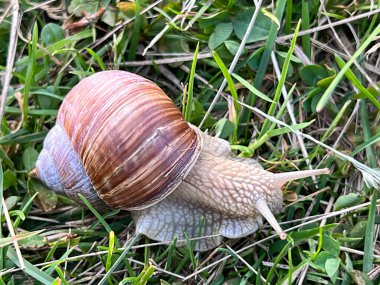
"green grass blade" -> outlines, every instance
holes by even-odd
[[[30,49],[29,58],[24,88],[23,93],[23,126],[26,127],[28,123],[28,110],[29,106],[28,102],[30,89],[33,83],[34,79],[34,73],[36,58],[37,49],[38,37],[38,29],[37,22],[35,22],[33,29],[32,37],[32,41]]]
[[[360,103],[360,108],[359,106],[360,111],[360,115],[363,132],[364,137],[364,141],[368,141],[372,136],[371,131],[371,126],[369,121],[368,114],[369,111],[366,103],[363,99]],[[369,166],[373,168],[377,167],[377,160],[379,156],[375,154],[374,148],[370,145],[367,145],[366,150],[366,156]]]
[[[271,54],[274,48],[275,43],[279,30],[277,24],[274,22],[272,22],[268,36],[258,69],[253,85],[255,88],[260,89],[266,73],[270,59]],[[277,2],[276,8],[275,15],[279,22],[281,23],[285,8],[286,0],[275,1]],[[252,106],[253,104],[253,97],[248,97],[248,104]]]
[[[65,279],[65,276],[62,270],[60,269],[62,268],[56,267],[55,266],[55,270],[57,273],[61,282],[63,282],[60,284],[69,285]]]
[[[367,140],[366,140],[361,144],[352,152],[352,156],[356,155],[357,154],[363,150],[363,149],[368,147],[379,141],[380,141],[380,131],[379,133],[375,135]]]
[[[212,54],[216,63],[217,63],[219,67],[227,81],[228,86],[231,94],[234,100],[234,104],[236,112],[239,113],[240,107],[238,103],[238,96],[235,88],[234,83],[230,74],[229,73],[227,68],[222,60],[219,56],[214,50],[212,53]]]
[[[290,63],[291,57],[293,53],[295,46],[298,33],[301,24],[301,20],[300,20],[297,25],[295,31],[294,36],[291,42],[291,45],[288,52],[282,69],[281,74],[280,80],[277,86],[273,101],[269,108],[267,115],[273,116],[274,113],[281,94],[281,90],[285,82],[286,77],[287,73]],[[266,119],[263,124],[260,134],[261,136],[264,135],[269,128],[270,120]]]
[[[113,248],[114,250],[115,240],[115,235],[113,231],[109,232],[109,242],[107,258],[106,263],[106,272],[108,272],[110,270],[112,262]],[[112,284],[112,281],[111,276],[108,280],[108,283],[111,284]]]
[[[94,51],[93,50],[89,48],[85,48],[86,50],[94,59],[99,65],[102,71],[106,70],[105,64],[104,63],[100,56]]]
[[[3,178],[4,178],[3,176],[4,172],[3,174],[2,160],[0,160],[0,199],[4,198],[3,197]],[[2,270],[3,269],[5,264],[4,265],[5,260],[3,259],[4,253],[4,249],[2,248],[0,248],[0,270]],[[3,236],[2,230],[2,226],[0,226],[0,238],[4,237]],[[0,217],[2,217],[2,203],[0,203]]]
[[[272,137],[279,136],[288,133],[292,132],[294,130],[299,130],[305,128],[313,123],[313,121],[302,123],[301,123],[290,126],[292,128],[284,127],[276,129],[269,129],[266,133],[253,143],[250,146],[251,149],[256,149],[266,142]]]
[[[137,0],[133,3],[135,3],[135,20],[134,22],[132,35],[131,42],[129,47],[128,60],[134,60],[136,56],[136,51],[140,36],[141,18],[140,12],[141,10],[141,0]]]
[[[92,36],[92,32],[88,30],[87,30],[85,31],[84,31],[68,37],[65,39],[59,41],[47,47],[46,50],[50,53],[54,54],[58,51],[62,49],[67,46],[71,46],[72,45],[78,41],[88,38]],[[15,64],[15,66],[20,66],[28,63],[30,59],[29,58],[28,56],[18,60]],[[35,55],[35,59],[37,59],[41,58],[46,55],[45,52],[39,49],[36,53]]]
[[[150,264],[143,270],[141,278],[138,283],[136,282],[131,283],[134,285],[143,285],[147,284],[147,283],[155,271],[156,270],[156,266]]]
[[[30,94],[34,95],[34,94],[38,95],[42,95],[48,97],[56,99],[60,101],[63,101],[64,97],[56,95],[56,94],[44,91],[33,91],[35,92],[30,92]]]
[[[291,248],[292,242],[290,241],[288,241],[284,247],[283,247],[281,251],[277,256],[272,267],[271,268],[266,278],[266,283],[264,284],[271,284],[271,281],[274,275],[275,271],[277,267],[277,266],[282,259],[290,248]]]
[[[335,89],[347,71],[354,62],[364,51],[371,43],[374,39],[380,32],[380,23],[369,36],[361,45],[357,50],[336,76],[329,86],[325,91],[318,103],[316,108],[317,112],[320,112],[325,106],[332,95]]]
[[[363,272],[366,273],[370,272],[373,268],[374,241],[375,223],[375,218],[377,207],[377,200],[378,194],[377,190],[372,188],[373,189],[365,189],[367,192],[372,191],[371,200],[371,204],[368,213],[367,223],[365,232],[364,245],[363,268]],[[367,141],[371,136],[371,127],[369,123],[368,114],[368,110],[366,102],[363,99],[360,103],[360,116],[363,130],[364,140]],[[366,153],[369,166],[373,168],[377,166],[377,159],[378,157],[375,153],[372,145],[366,145]]]
[[[357,87],[366,98],[368,98],[380,111],[380,104],[367,88],[363,86],[359,80],[350,68],[349,67],[345,73],[345,77],[346,76],[348,80],[350,80],[353,85]],[[342,58],[337,55],[335,55],[335,59],[339,67],[342,69],[345,65],[346,64]]]
[[[194,90],[193,92],[194,86],[194,79],[196,66],[199,49],[199,41],[194,52],[194,57],[192,63],[191,69],[189,77],[189,82],[187,94],[187,101],[185,109],[185,113],[184,116],[186,121],[189,122],[191,118],[191,115],[193,103],[193,98]]]
[[[242,84],[251,92],[258,97],[268,102],[272,102],[274,101],[267,96],[257,89],[247,81],[245,79],[238,75],[234,73],[231,75],[234,77]]]
[[[377,208],[377,204],[378,192],[374,189],[373,193],[371,197],[371,204],[368,211],[367,225],[366,226],[364,241],[364,245],[363,268],[363,272],[365,273],[369,273],[373,268],[374,251],[376,240],[374,242],[375,224],[375,219]]]
[[[43,141],[46,136],[47,132],[42,132],[38,133],[26,134],[23,133],[14,135],[12,134],[7,135],[0,138],[0,144],[2,145],[6,145],[21,144],[33,142],[39,142]]]
[[[59,245],[59,243],[61,239],[58,239],[51,248],[45,258],[44,262],[47,262],[51,260]],[[38,194],[37,192],[36,195]]]
[[[90,210],[96,217],[103,226],[107,231],[109,234],[112,230],[111,227],[109,225],[105,220],[99,213],[87,200],[83,195],[79,194],[78,195],[83,202]],[[115,238],[116,242],[116,246],[119,247],[120,247],[120,245],[117,238],[116,240]]]
[[[138,234],[136,235],[135,235],[126,247],[122,253],[119,257],[114,263],[110,269],[103,277],[99,282],[98,284],[101,285],[105,284],[111,275],[116,269],[119,265],[124,259],[125,257],[129,252],[131,248],[137,241],[140,237]]]
[[[21,210],[21,211],[26,217],[29,212],[30,208],[32,207],[32,203],[35,197],[36,198],[38,194],[39,193],[35,193],[32,197],[29,198],[23,206]],[[16,230],[22,221],[20,217],[17,217],[14,223],[13,224],[13,228]]]
[[[27,113],[31,116],[56,116],[58,112],[57,110],[41,109],[29,109]],[[19,108],[7,106],[5,109],[5,112],[11,114],[20,114],[23,112]]]
[[[36,279],[38,281],[44,284],[50,285],[54,282],[54,278],[39,269],[29,262],[24,259],[25,267],[25,273]],[[12,262],[18,266],[20,266],[16,253],[13,248],[9,247],[8,246],[7,252],[7,256]]]
[[[285,32],[286,34],[290,34],[291,32],[292,17],[293,5],[292,6],[293,2],[292,0],[287,0],[286,7],[285,24]]]
[[[340,109],[338,113],[333,120],[328,128],[325,132],[320,140],[322,142],[326,141],[329,137],[332,134],[343,117],[344,114],[350,105],[351,103],[351,101],[346,101],[345,103]],[[322,147],[318,145],[314,148],[312,156],[311,154],[310,156],[313,157],[314,155],[314,154],[318,153],[321,148]]]
[[[310,28],[309,7],[309,3],[306,1],[302,1],[302,30],[309,30]],[[302,44],[303,50],[306,55],[310,60],[311,56],[311,45],[310,34],[308,34],[302,36]]]
[[[281,107],[279,111],[276,116],[276,119],[279,119],[283,114],[286,108],[287,104],[291,97],[295,89],[296,86],[295,83],[289,91],[286,98]],[[257,141],[261,140],[261,137],[260,137],[254,142],[252,143],[247,147],[253,151],[254,150],[261,145],[263,144],[261,143],[260,145]],[[268,132],[272,130],[276,127],[276,124],[271,124],[268,130]],[[262,140],[262,142],[265,142],[265,140]],[[265,137],[265,134],[264,135]]]

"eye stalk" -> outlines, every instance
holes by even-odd
[[[276,187],[280,188],[286,183],[290,181],[297,180],[303,178],[320,175],[325,174],[329,174],[330,170],[328,168],[325,168],[321,169],[310,170],[298,171],[294,171],[290,172],[278,173],[273,174],[274,178],[274,183]]]
[[[315,176],[323,174],[328,174],[330,173],[329,169],[325,168],[324,169],[308,170],[300,171],[296,171],[281,173],[276,173],[272,174],[274,182],[274,189],[279,189],[287,182],[295,180],[312,176]],[[283,241],[287,238],[287,234],[284,232],[272,213],[265,200],[260,199],[254,204],[256,208],[264,217],[276,232]]]

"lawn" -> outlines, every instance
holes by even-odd
[[[1,127],[0,144],[0,193],[2,197],[0,237],[0,284],[229,284],[380,284],[380,92],[380,1],[265,1],[223,0],[151,1],[68,0],[28,1],[11,0],[0,6],[0,71],[2,91],[0,106]],[[137,232],[130,212],[116,209],[100,210],[82,196],[77,197],[80,205],[61,193],[53,192],[35,176],[35,166],[45,138],[56,122],[59,108],[70,90],[85,78],[105,70],[122,70],[137,74],[157,84],[172,100],[185,120],[213,137],[218,137],[220,145],[209,153],[218,160],[223,157],[247,167],[235,173],[232,165],[226,164],[221,171],[231,171],[231,181],[252,171],[253,186],[267,183],[254,175],[259,167],[254,160],[271,173],[327,168],[330,173],[287,182],[281,186],[282,205],[276,208],[275,218],[288,236],[283,240],[265,219],[259,229],[237,238],[216,237],[221,242],[202,252],[195,250],[210,222],[206,216],[194,218],[199,228],[195,237],[185,234],[162,241],[153,240]],[[91,110],[90,121],[97,126],[103,126],[94,104],[82,102],[80,96],[69,104],[79,112]],[[109,140],[116,140],[133,132],[123,133],[122,122],[114,128],[104,127]],[[102,87],[112,96],[115,84],[106,80],[90,91],[95,93]],[[149,113],[150,109],[133,122],[144,137],[146,124],[141,123]],[[109,160],[95,145],[88,148],[106,166]],[[176,222],[177,205],[172,207],[169,228]],[[219,165],[211,165],[198,173],[206,174]],[[142,96],[147,89],[137,87],[137,93]],[[161,222],[164,210],[153,219]],[[87,134],[87,124],[77,130]],[[137,144],[132,147],[144,151],[150,151]],[[146,161],[145,170],[156,166]],[[255,221],[261,221],[261,215],[254,214]],[[113,101],[112,109],[123,100]],[[83,123],[74,119],[73,127]],[[77,118],[75,112],[66,119]]]

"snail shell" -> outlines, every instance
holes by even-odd
[[[211,137],[185,122],[179,110],[156,84],[140,76],[122,71],[103,71],[95,74],[81,81],[67,95],[59,111],[56,124],[47,135],[36,165],[37,176],[50,188],[80,203],[79,192],[97,209],[103,211],[108,208],[131,210],[137,232],[159,241],[170,241],[176,236],[180,239],[197,236],[199,232],[208,237],[197,241],[195,248],[202,251],[219,245],[224,237],[235,238],[245,236],[255,231],[263,224],[263,215],[283,240],[286,236],[272,214],[282,211],[282,195],[281,186],[288,181],[310,176],[329,173],[327,169],[311,170],[276,174],[265,171],[254,159],[242,159],[234,157],[226,141]],[[204,228],[200,229],[201,219],[205,219]]]
[[[109,208],[120,209],[141,209],[151,206],[171,193],[191,169],[200,153],[201,145],[201,137],[195,129],[189,127],[174,104],[156,84],[140,76],[131,73],[119,71],[104,71],[86,78],[73,88],[66,97],[59,111],[56,125],[49,133],[44,142],[44,147],[36,164],[37,175],[51,188],[80,202],[77,193],[82,193],[92,203],[99,208],[104,207],[104,202]]]

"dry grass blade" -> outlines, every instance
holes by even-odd
[[[3,83],[3,87],[1,95],[0,108],[0,119],[2,119],[4,114],[5,107],[8,91],[9,85],[12,77],[12,73],[14,62],[16,52],[18,36],[17,38],[17,32],[19,28],[20,22],[19,5],[18,0],[11,0],[12,10],[12,15],[11,30],[9,36],[8,54],[7,59],[7,63]]]
[[[12,222],[10,218],[6,203],[4,198],[2,196],[2,207],[5,218],[7,223],[8,229],[12,237],[15,238],[16,235],[15,234],[13,227]],[[20,248],[18,244],[17,239],[15,239],[14,244],[14,245],[17,255],[20,265],[20,269],[23,270],[25,270],[25,266],[23,258],[21,253]]]
[[[380,9],[376,9],[376,10],[371,11],[357,15],[358,16],[353,16],[346,19],[323,25],[304,31],[300,31],[297,36],[301,36],[311,34],[337,26],[352,22],[357,20],[371,16],[380,13]],[[287,40],[294,38],[294,34],[289,34],[291,35],[282,36],[278,37],[277,40],[279,42],[283,42]]]

